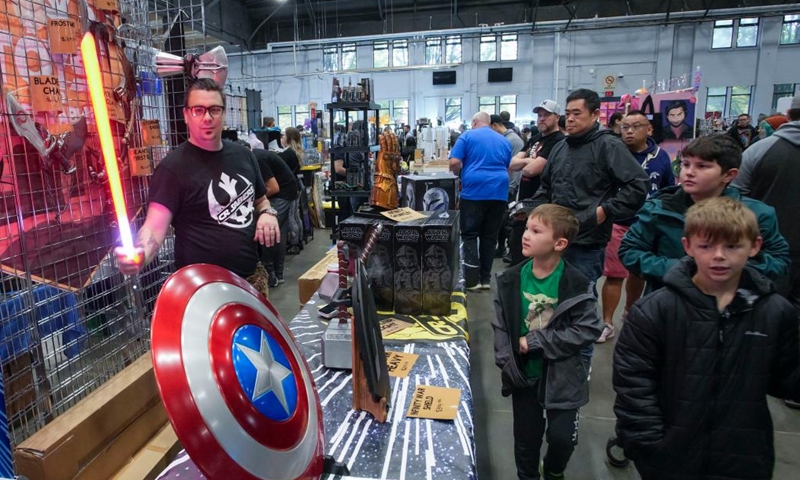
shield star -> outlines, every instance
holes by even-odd
[[[288,405],[282,383],[285,378],[293,373],[283,365],[274,359],[274,354],[267,340],[265,333],[261,331],[261,337],[260,346],[258,351],[252,349],[244,345],[236,344],[236,346],[248,359],[256,369],[256,375],[255,384],[251,401],[254,401],[272,390],[288,416],[289,412]]]

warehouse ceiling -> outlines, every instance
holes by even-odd
[[[787,5],[785,9],[775,9],[772,14],[799,10],[797,2],[789,0],[483,0],[199,0],[170,0],[180,5],[203,3],[206,34],[210,44],[219,39],[245,50],[257,50],[277,42],[440,30],[474,27],[531,23],[535,25],[545,22],[646,15],[651,23],[679,23],[681,12],[701,12],[712,15],[721,9]],[[651,15],[660,15],[657,21]]]

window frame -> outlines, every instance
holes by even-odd
[[[444,119],[445,125],[451,122],[455,122],[457,119],[459,125],[463,124],[464,120],[463,115],[463,97],[445,97],[444,101],[445,103],[445,115]],[[457,109],[458,115],[458,119],[452,118],[454,119],[449,120],[448,109]]]
[[[723,98],[723,108],[721,113],[723,118],[728,118],[737,117],[743,113],[751,115],[753,99],[754,86],[750,85],[735,85],[737,86],[713,87],[707,87],[706,96],[706,102],[704,114],[710,112],[708,104],[710,98]],[[747,97],[747,103],[746,108],[742,111],[734,112],[733,108],[736,98],[734,97]],[[748,93],[735,93],[733,89],[741,89],[746,88]],[[711,94],[711,90],[720,91],[724,88],[724,94],[718,93]]]
[[[742,48],[757,48],[759,44],[761,26],[759,17],[747,17],[738,19],[736,23],[735,46],[737,49]],[[742,28],[755,28],[755,37],[752,45],[740,45],[741,35]],[[750,23],[742,24],[743,21],[754,21],[754,23]]]
[[[454,63],[459,64],[463,62],[463,50],[462,37],[459,35],[450,35],[445,37],[444,38],[444,42],[443,63],[450,64]],[[451,49],[456,49],[457,46],[457,59],[454,61],[450,61],[450,57]]]
[[[519,37],[518,33],[505,33],[500,35],[500,61],[517,61],[519,58]],[[505,50],[502,46],[513,43],[514,47],[513,52],[513,57],[506,58],[504,55]]]
[[[784,15],[782,24],[781,29],[781,33],[779,41],[779,45],[800,45],[800,14],[795,14],[793,15]],[[784,42],[785,33],[787,30],[787,26],[793,23],[795,28],[794,41]]]
[[[390,66],[395,67],[404,67],[409,66],[409,53],[408,40],[402,39],[404,40],[396,40],[392,41],[391,48]],[[404,61],[402,64],[399,63],[396,56],[398,51],[402,52],[403,51],[405,52],[405,56]]]
[[[496,34],[481,34],[479,42],[479,62],[492,62],[497,61],[497,45],[498,39]],[[483,46],[486,45],[490,45],[490,43],[493,47],[491,58],[484,59],[484,53]]]
[[[800,93],[800,83],[789,83],[787,84],[773,84],[773,94],[772,99],[771,112],[777,111],[777,105],[779,98],[790,97]],[[782,86],[788,86],[792,88],[784,89],[787,91],[779,91],[778,87]],[[777,112],[780,113],[786,113],[784,112]]]
[[[742,18],[715,20],[712,25],[711,46],[711,50],[722,50],[745,49],[759,48],[760,37],[761,33],[761,23],[759,17],[744,17]],[[755,38],[753,45],[740,45],[740,33],[743,28],[755,28]],[[725,45],[715,46],[716,36],[716,32],[722,30],[727,30],[730,29],[730,33],[728,37],[728,41]],[[748,22],[743,24],[742,21]]]
[[[325,46],[323,49],[323,71],[330,72],[335,72],[340,70],[339,53],[339,49],[337,44],[332,46]],[[326,59],[333,58],[332,64]]]
[[[377,101],[377,102],[381,107],[379,111],[379,118],[385,112],[388,116],[389,120],[388,124],[381,123],[381,128],[382,128],[389,124],[394,124],[398,126],[404,124],[408,124],[409,114],[409,99],[402,98],[404,99],[393,99]]]
[[[345,43],[339,45],[340,59],[340,65],[342,71],[348,71],[357,70],[358,66],[357,57],[357,44],[353,42]],[[352,65],[345,66],[345,54],[352,54]]]
[[[373,43],[373,68],[388,68],[391,64],[391,56],[390,45],[388,41],[377,41]],[[377,56],[378,52],[385,52],[385,65],[378,65]]]
[[[433,37],[427,37],[425,40],[425,56],[424,60],[426,65],[438,65],[442,63],[443,57],[443,37],[437,36]],[[438,58],[431,58],[434,56],[428,52],[430,51],[434,51],[438,52]]]

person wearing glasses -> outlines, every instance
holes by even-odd
[[[131,259],[121,249],[117,249],[116,256],[120,272],[126,275],[136,274],[157,255],[171,224],[175,231],[175,267],[179,268],[196,263],[209,263],[223,267],[250,281],[266,296],[268,292],[266,271],[260,263],[257,242],[269,247],[280,241],[280,231],[275,211],[266,196],[267,191],[254,155],[249,149],[231,142],[223,142],[221,137],[225,116],[225,95],[220,85],[210,79],[197,79],[189,86],[185,94],[184,117],[189,133],[189,140],[180,145],[161,161],[150,180],[147,216],[136,237],[137,258]]]
[[[620,300],[623,284],[625,282],[626,302],[622,317],[623,322],[631,306],[641,297],[644,286],[644,280],[628,272],[619,259],[618,252],[623,237],[635,219],[629,219],[615,222],[612,228],[611,241],[606,245],[603,275],[607,276],[601,291],[604,329],[596,343],[604,343],[615,335],[615,329],[613,323],[613,315]],[[652,127],[645,113],[634,109],[621,119],[619,126],[622,140],[642,167],[649,178],[648,197],[663,188],[674,185],[675,181],[669,155],[657,145],[652,136]]]

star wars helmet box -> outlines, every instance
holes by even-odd
[[[423,297],[423,310],[425,314],[434,315],[449,315],[451,311],[451,295],[455,284],[458,278],[459,258],[459,211],[451,211],[435,212],[423,223],[422,285]]]
[[[421,314],[423,310],[422,273],[423,224],[427,218],[397,223],[394,227],[394,309],[397,314]]]
[[[392,311],[394,299],[393,280],[394,263],[392,258],[393,246],[393,228],[394,222],[387,220],[379,220],[355,216],[351,216],[340,223],[339,239],[348,242],[355,250],[357,254],[361,252],[371,227],[378,223],[383,223],[383,229],[375,246],[367,261],[366,266],[377,309],[383,311]]]
[[[425,175],[407,175],[402,177],[401,192],[401,206],[411,208],[417,211],[431,211],[458,210],[458,177],[448,173],[438,174],[432,173]]]

